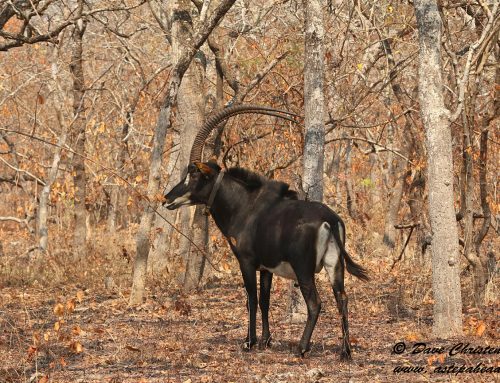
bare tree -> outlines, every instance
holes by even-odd
[[[21,0],[5,1],[0,2],[0,51],[5,51],[28,44],[34,44],[47,41],[55,41],[57,37],[64,29],[73,24],[82,16],[77,13],[73,16],[56,22],[57,23],[45,22],[52,17],[47,17],[48,10],[54,1],[47,1],[33,0],[29,1]],[[10,20],[19,20],[19,26],[16,31],[7,30],[6,26]],[[40,20],[45,24],[41,29],[39,25]]]
[[[73,48],[70,66],[73,82],[73,115],[74,123],[72,129],[72,142],[74,150],[81,155],[77,155],[73,156],[73,180],[75,188],[74,219],[75,217],[74,240],[74,258],[81,260],[86,257],[86,245],[87,235],[86,220],[87,216],[86,201],[86,179],[85,160],[86,120],[84,112],[84,106],[85,86],[83,66],[83,37],[86,27],[86,21],[81,17],[83,10],[83,0],[79,0],[77,7],[76,12],[80,17],[75,25],[73,33]]]
[[[458,232],[454,208],[452,147],[450,121],[450,112],[444,105],[441,59],[441,43],[442,23],[436,0],[415,0],[415,9],[419,35],[419,96],[422,120],[425,128],[428,164],[429,211],[432,234],[432,282],[434,298],[434,314],[433,333],[443,339],[462,334],[462,306],[460,280],[460,255],[458,245]]]
[[[322,201],[323,197],[323,170],[325,137],[324,114],[324,30],[322,16],[322,2],[317,0],[303,2],[305,11],[304,88],[305,132],[303,163],[303,179],[302,186],[307,200]],[[306,312],[305,302],[299,298],[299,291],[291,283],[291,290],[290,306],[292,322],[300,322],[305,318]]]
[[[48,227],[47,223],[48,217],[48,206],[51,188],[57,177],[58,169],[61,159],[61,152],[64,144],[65,144],[67,136],[66,132],[63,132],[60,137],[57,143],[57,147],[54,154],[53,160],[45,186],[42,189],[39,200],[38,217],[38,226],[37,228],[39,240],[39,246],[42,251],[46,251],[48,244]]]
[[[183,77],[179,90],[177,105],[177,122],[180,133],[180,164],[181,169],[187,168],[191,147],[197,132],[204,120],[205,100],[204,80],[205,76],[205,62],[203,53],[200,49]],[[182,226],[185,233],[192,229],[190,236],[196,246],[192,246],[185,236],[181,238],[181,251],[185,249],[186,267],[183,290],[190,291],[197,287],[203,274],[205,258],[196,248],[205,249],[208,239],[208,217],[203,214],[203,207],[198,206],[184,211],[182,215]],[[190,1],[182,0],[174,3],[172,11],[171,23],[172,27],[172,46],[174,56],[179,57],[187,47],[193,35],[193,20],[191,15],[193,7]]]
[[[134,265],[133,282],[129,303],[133,305],[142,303],[144,295],[147,263],[150,247],[150,231],[157,202],[153,201],[159,190],[160,172],[163,156],[163,150],[167,131],[171,126],[171,115],[172,107],[176,104],[180,83],[194,56],[198,50],[218,23],[233,5],[236,0],[223,0],[213,11],[206,21],[194,35],[192,40],[192,44],[183,51],[180,57],[176,60],[171,73],[167,88],[167,92],[163,100],[155,130],[148,183],[148,195],[150,202],[143,213],[137,237],[137,252]]]
[[[498,1],[488,5],[484,3],[476,7],[462,6],[467,14],[473,17],[477,39],[468,48],[467,57],[462,71],[458,70],[458,57],[450,48],[452,40],[449,28],[445,28],[446,35],[448,40],[445,44],[446,51],[452,60],[458,94],[456,111],[452,115],[452,121],[460,117],[463,129],[462,164],[460,183],[460,208],[456,219],[463,222],[463,253],[472,268],[474,283],[474,303],[479,306],[483,303],[484,294],[488,278],[488,251],[481,251],[481,244],[487,234],[491,220],[486,178],[488,136],[489,124],[498,114],[498,86],[492,91],[493,99],[491,106],[484,111],[480,122],[477,114],[478,96],[485,81],[485,67],[490,55],[493,62],[497,62],[500,50],[499,42],[500,13]],[[479,170],[479,188],[481,213],[474,210],[474,188],[476,183],[474,173],[475,165]],[[481,137],[479,147],[479,159],[478,164],[474,165],[474,129],[479,123],[481,127]],[[498,65],[492,75],[494,84],[498,84],[498,78],[500,71]],[[481,227],[475,232],[475,221],[478,217],[483,220]]]

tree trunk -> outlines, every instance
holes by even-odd
[[[74,44],[70,66],[70,71],[73,78],[73,149],[81,155],[73,155],[73,181],[75,189],[74,201],[74,215],[73,260],[83,260],[86,256],[86,241],[87,237],[86,220],[87,211],[86,208],[86,182],[85,159],[84,160],[86,135],[85,136],[86,120],[84,113],[84,83],[83,60],[82,56],[83,50],[83,37],[86,26],[84,20],[80,18],[76,24],[73,34],[73,42]],[[78,6],[77,12],[81,15],[84,1],[80,0]]]
[[[323,171],[325,134],[324,119],[324,50],[323,41],[324,33],[322,16],[321,1],[314,0],[312,1],[304,1],[305,11],[305,53],[304,76],[304,97],[305,131],[303,170],[303,189],[308,200],[323,201]]]
[[[66,142],[67,136],[67,128],[63,122],[60,107],[63,103],[62,96],[63,98],[62,90],[58,85],[59,66],[56,64],[58,49],[54,48],[53,50],[54,62],[52,66],[52,77],[55,84],[55,89],[51,89],[55,96],[55,111],[57,119],[62,130],[54,154],[52,164],[47,176],[46,184],[40,193],[37,221],[37,229],[39,245],[40,249],[44,252],[47,250],[48,244],[48,226],[47,224],[49,211],[48,207],[51,189],[57,177],[61,156],[62,148]]]
[[[387,202],[385,211],[384,230],[383,243],[390,249],[395,249],[397,232],[394,226],[396,223],[403,191],[403,186],[401,177],[401,173],[404,169],[403,168],[402,159],[396,157],[393,152],[389,151],[387,153],[387,166],[384,172],[384,178],[386,189],[386,200]],[[392,121],[387,127],[387,135],[388,147],[393,150],[395,138],[395,127],[396,121]],[[390,95],[386,94],[385,101],[388,111],[389,118],[391,118],[390,103]],[[388,88],[386,93],[389,93]]]
[[[401,204],[406,178],[410,164],[403,162],[401,158],[394,156],[392,152],[389,153],[389,166],[393,172],[386,179],[386,185],[389,190],[389,205],[386,216],[383,242],[391,249],[395,247],[396,241],[396,230],[394,226],[397,222],[399,209]],[[387,38],[380,42],[386,56],[390,72],[389,76],[392,92],[403,110],[407,108],[404,102],[406,98],[411,106],[412,100],[405,95],[401,81],[401,77],[398,78],[397,67],[392,50],[391,39]],[[411,159],[414,157],[414,152],[418,152],[415,147],[415,139],[414,124],[409,113],[404,113],[405,125],[403,131],[404,138],[401,140],[402,146],[401,150],[404,155]],[[393,123],[389,124],[388,136],[391,148],[392,148],[394,141]],[[397,122],[394,118],[392,110],[389,114],[395,125]]]
[[[148,184],[148,197],[151,202],[147,205],[141,218],[139,229],[137,235],[136,252],[136,256],[134,264],[132,286],[129,304],[133,305],[142,304],[144,296],[148,258],[150,246],[150,233],[153,219],[157,204],[154,200],[154,196],[158,193],[160,180],[160,170],[162,162],[162,155],[165,142],[166,133],[171,124],[170,120],[172,107],[176,100],[178,87],[185,69],[177,68],[178,63],[175,68],[170,80],[167,94],[161,107],[155,131]]]
[[[167,87],[167,92],[162,104],[154,135],[148,184],[148,196],[150,200],[142,216],[137,236],[136,255],[134,266],[132,287],[129,304],[141,304],[144,297],[148,257],[150,248],[150,232],[154,214],[158,203],[153,200],[159,189],[163,150],[167,131],[171,126],[171,111],[177,100],[178,89],[183,76],[195,54],[221,19],[234,4],[235,0],[223,0],[207,19],[206,23],[192,39],[193,43],[187,48],[175,62]]]
[[[378,176],[377,167],[378,157],[377,153],[373,152],[368,155],[369,159],[370,175],[370,186],[369,197],[370,205],[374,211],[379,210],[380,208],[380,188],[376,185],[378,185]]]
[[[345,155],[344,172],[345,178],[346,200],[346,204],[349,215],[355,220],[359,219],[358,207],[352,181],[352,141],[348,139],[347,143]]]
[[[124,214],[122,209],[125,207],[120,205],[122,200],[120,191],[119,178],[114,176],[113,175],[114,185],[112,186],[107,223],[107,228],[110,233],[114,233],[117,227],[124,222],[123,217]],[[126,115],[126,121],[123,123],[117,156],[115,162],[115,172],[121,173],[125,165],[125,161],[127,153],[127,139],[129,132],[133,112],[129,111]]]
[[[194,246],[190,246],[190,252],[189,250],[186,266],[186,270],[183,289],[186,291],[190,291],[197,288],[199,285],[204,273],[206,259],[204,254],[197,250]],[[203,209],[198,206],[195,210],[192,229],[192,234],[193,242],[201,249],[206,249],[208,242],[208,216],[204,213]]]
[[[203,124],[205,107],[205,97],[204,84],[205,70],[203,61],[195,56],[185,74],[179,89],[177,107],[177,121],[180,134],[180,168],[184,169],[188,166],[190,150],[197,132]],[[187,0],[176,0],[172,6],[172,47],[173,55],[179,57],[193,38],[193,21],[190,14],[191,2]],[[202,213],[202,207],[198,206],[193,209],[181,209],[181,226],[183,231],[199,248],[203,249],[207,246],[208,232],[208,221]],[[186,270],[183,289],[189,291],[197,287],[203,274],[204,255],[195,249],[187,238],[183,236],[180,239],[180,252],[186,259]],[[204,54],[199,50],[196,55]]]
[[[58,169],[61,158],[61,154],[62,148],[66,141],[66,131],[63,131],[57,143],[58,146],[55,151],[51,167],[49,171],[45,186],[43,187],[39,197],[38,220],[38,236],[40,249],[45,252],[47,250],[48,242],[48,227],[47,223],[48,217],[48,206],[51,188],[57,177]]]
[[[166,267],[168,270],[169,256],[173,255],[171,248],[173,237],[176,233],[170,223],[174,224],[179,210],[170,211],[161,205],[158,210],[161,215],[156,215],[155,226],[158,229],[150,256],[150,261],[148,265],[148,273],[161,274]],[[164,189],[169,191],[178,183],[181,176],[181,170],[179,162],[180,149],[170,151],[166,172],[169,177]],[[172,131],[172,146],[178,148],[180,139],[178,131]]]
[[[449,112],[444,105],[442,76],[441,71],[441,35],[442,25],[436,0],[415,0],[415,9],[419,35],[419,97],[423,124],[425,128],[428,162],[429,210],[432,233],[432,282],[434,298],[434,313],[433,334],[441,338],[447,338],[462,334],[462,306],[460,284],[460,266],[457,225],[454,211],[452,145]]]
[[[487,281],[487,271],[481,260],[478,250],[474,242],[474,186],[473,163],[473,145],[471,137],[472,129],[474,125],[474,111],[469,109],[476,103],[467,100],[464,106],[466,111],[463,115],[463,141],[462,156],[463,162],[461,174],[461,209],[459,213],[464,223],[464,231],[463,236],[464,246],[463,251],[464,255],[471,265],[474,282],[474,305],[481,306],[484,292]],[[473,87],[471,98],[475,100],[477,93],[477,88]],[[481,154],[488,152],[481,150]]]
[[[489,230],[491,223],[491,211],[488,199],[487,166],[488,152],[488,138],[490,125],[494,120],[498,121],[500,114],[500,87],[497,86],[500,82],[500,67],[497,66],[495,73],[493,105],[487,116],[483,119],[480,139],[479,174],[480,198],[483,220],[481,227],[474,239],[475,253],[477,256],[477,264],[474,268],[474,275],[475,273],[474,284],[476,301],[480,304],[483,304],[486,285],[488,281],[495,271],[495,257],[493,253],[489,251],[480,252],[481,245]],[[495,50],[494,53],[497,63],[500,59],[500,47],[498,43],[500,37],[497,33]]]
[[[418,260],[423,264],[424,260],[424,256],[427,248],[430,243],[430,230],[428,224],[428,216],[426,213],[424,201],[425,197],[426,180],[421,170],[410,170],[407,174],[412,180],[408,192],[408,205],[410,209],[411,221],[415,223],[419,221],[420,225],[416,229],[416,242],[418,249],[420,252]],[[417,152],[423,153],[423,149]]]
[[[324,32],[322,16],[321,0],[303,1],[305,12],[305,53],[304,76],[305,135],[303,163],[303,179],[302,186],[308,200],[323,201],[323,171],[325,135],[324,116]],[[290,309],[292,322],[302,322],[306,317],[307,310],[304,300],[296,296],[301,292],[291,283]]]
[[[402,160],[396,160],[399,162],[394,169],[394,174],[392,187],[394,187],[389,194],[388,204],[385,219],[385,224],[383,242],[389,249],[395,249],[396,243],[397,231],[395,227],[398,221],[398,214],[403,194],[403,189],[405,177],[400,175],[404,169]]]

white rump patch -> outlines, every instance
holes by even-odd
[[[324,258],[328,249],[329,241],[331,234],[330,225],[325,221],[319,228],[316,243],[316,265],[315,272],[318,273],[320,272],[323,266]]]
[[[340,256],[340,249],[333,236],[330,225],[326,222],[324,222],[319,228],[316,243],[316,265],[315,272],[319,273],[324,266],[331,282],[333,284],[335,274],[334,271]],[[297,280],[295,273],[289,262],[280,262],[277,266],[273,268],[262,266],[260,266],[259,270],[267,270],[277,275],[288,279]],[[342,234],[342,229],[340,226],[341,236]]]
[[[322,255],[318,271],[318,262],[317,265],[316,272],[319,272],[321,270],[321,266],[324,266],[327,273],[332,284],[334,283],[335,273],[335,268],[339,260],[340,256],[340,249],[331,231],[330,225],[328,223],[324,222],[320,227],[318,235],[317,248],[317,258],[320,254]]]
[[[340,241],[342,241],[342,243],[345,247],[345,243],[343,243],[344,239],[344,231],[342,226],[339,221],[338,225],[339,227],[339,233]]]

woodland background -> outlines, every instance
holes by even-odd
[[[325,157],[323,201],[340,214],[347,225],[347,247],[352,256],[369,269],[373,280],[366,285],[347,277],[354,355],[352,365],[340,363],[337,356],[340,333],[336,308],[325,277],[320,275],[320,292],[326,307],[313,336],[314,347],[310,357],[302,361],[289,351],[297,341],[302,327],[288,320],[288,282],[275,278],[271,305],[274,346],[269,350],[244,353],[238,348],[246,329],[245,297],[236,261],[213,223],[208,223],[207,257],[202,257],[179,232],[192,236],[190,208],[172,214],[159,206],[149,237],[151,244],[144,304],[130,306],[132,270],[137,249],[136,238],[142,214],[149,204],[160,202],[162,193],[149,194],[148,184],[154,133],[175,63],[220,2],[141,0],[101,1],[1,0],[0,7],[0,290],[0,381],[271,381],[402,381],[392,370],[398,365],[434,366],[458,361],[427,355],[406,358],[391,354],[392,345],[399,340],[428,342],[432,317],[431,264],[426,175],[427,159],[418,96],[418,38],[413,1],[330,0],[321,4],[324,27]],[[455,203],[462,255],[460,259],[464,336],[457,340],[479,345],[498,343],[498,235],[500,220],[498,188],[500,84],[500,20],[497,1],[439,1],[443,30],[442,63],[445,103],[452,111],[463,106],[452,127]],[[304,114],[304,6],[300,1],[236,1],[196,54],[184,77],[162,154],[159,183],[166,189],[177,183],[201,115],[205,117],[234,98]],[[244,115],[231,120],[211,144],[211,152],[226,166],[241,166],[289,183],[301,191],[304,136],[301,128],[273,118]],[[491,376],[467,376],[411,374],[413,381],[490,381]],[[483,363],[498,366],[498,357],[481,357]],[[451,343],[436,341],[433,347]],[[466,356],[463,363],[475,365]]]

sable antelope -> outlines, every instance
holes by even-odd
[[[369,280],[365,269],[353,261],[345,249],[345,225],[339,216],[324,204],[318,202],[298,200],[296,192],[292,191],[286,183],[267,179],[246,169],[233,168],[223,171],[215,162],[200,162],[204,143],[211,131],[226,118],[243,113],[257,113],[270,115],[294,121],[292,113],[275,109],[248,105],[239,105],[224,109],[207,120],[196,136],[191,152],[189,164],[180,183],[165,195],[166,207],[171,210],[188,205],[204,204],[228,242],[239,263],[246,290],[249,315],[248,333],[243,346],[248,350],[257,343],[256,328],[257,294],[257,283],[256,272],[260,271],[260,292],[259,303],[262,315],[262,334],[260,345],[266,347],[271,339],[268,317],[271,284],[273,274],[296,280],[307,305],[308,317],[297,351],[303,356],[310,348],[310,341],[321,307],[321,303],[315,284],[315,275],[324,267],[327,271],[342,320],[342,331],[343,335],[341,359],[351,359],[348,322],[348,299],[344,289],[344,266],[350,273],[363,280]]]

